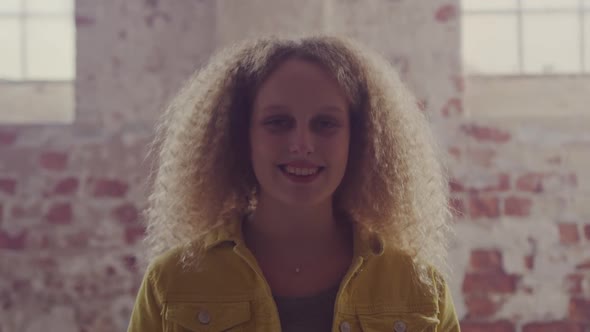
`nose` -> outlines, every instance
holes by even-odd
[[[305,128],[304,126],[299,126],[292,131],[291,137],[289,145],[289,152],[296,154],[309,155],[314,152],[314,147],[313,136],[309,128]]]

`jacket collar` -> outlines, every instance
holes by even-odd
[[[221,244],[230,242],[235,245],[238,244],[243,245],[244,243],[242,228],[244,218],[235,219],[227,223],[212,230],[204,239],[205,250],[209,250]],[[372,256],[379,256],[383,254],[385,244],[383,238],[378,234],[363,232],[361,227],[357,223],[353,223],[353,248],[355,256],[361,256],[366,259]]]

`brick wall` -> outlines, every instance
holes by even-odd
[[[381,52],[398,67],[428,113],[449,159],[452,195],[451,204],[457,209],[456,236],[451,248],[453,278],[450,282],[464,332],[543,331],[585,331],[590,325],[590,235],[589,183],[590,122],[574,118],[547,117],[493,118],[472,115],[462,106],[465,90],[461,72],[458,0],[440,1],[381,0],[373,1],[347,0],[303,1],[296,7],[289,1],[254,0],[244,4],[229,0],[207,1],[103,1],[77,0],[77,44],[76,119],[73,125],[0,126],[0,331],[121,331],[126,326],[142,270],[137,263],[138,243],[143,231],[136,219],[144,203],[147,168],[143,160],[158,112],[183,80],[217,47],[259,32],[304,32],[323,31],[354,36]]]

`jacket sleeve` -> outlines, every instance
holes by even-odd
[[[444,332],[460,332],[460,326],[455,309],[451,293],[447,283],[446,283],[442,277],[439,277],[439,295],[439,312],[438,317],[440,321],[437,331]]]
[[[148,269],[142,281],[131,316],[127,332],[159,332],[163,331],[162,311],[162,303],[161,294],[158,294],[152,270]]]

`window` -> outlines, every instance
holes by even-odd
[[[0,122],[5,123],[71,122],[73,118],[74,103],[73,82],[75,75],[75,39],[74,0],[0,0],[0,42],[2,46],[2,60],[0,64]]]
[[[462,0],[462,51],[465,72],[469,75],[556,75],[585,74],[590,73],[590,0]]]
[[[461,28],[463,68],[465,79],[464,108],[466,116],[510,122],[516,118],[536,119],[540,121],[561,118],[579,119],[590,115],[587,105],[589,101],[590,74],[590,0],[462,0],[462,24]]]

